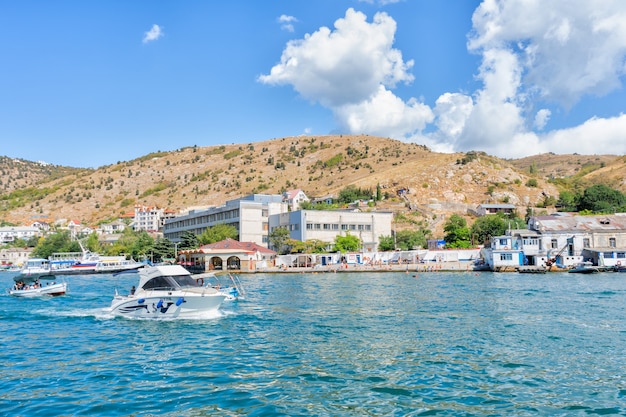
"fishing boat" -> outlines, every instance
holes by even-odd
[[[109,310],[111,314],[118,316],[138,318],[196,317],[200,314],[218,310],[226,296],[214,288],[200,285],[185,268],[179,265],[164,265],[160,266],[150,266],[138,270],[139,280],[138,285],[127,295],[121,295],[116,292]]]

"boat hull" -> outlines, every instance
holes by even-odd
[[[67,283],[56,283],[33,289],[13,289],[9,290],[9,294],[16,297],[31,297],[54,296],[60,296],[66,294],[67,290]]]
[[[163,318],[172,317],[172,318],[197,316],[204,313],[208,313],[217,311],[226,297],[224,295],[215,293],[203,295],[179,293],[168,295],[132,296],[116,296],[114,299],[110,308],[110,313],[117,316],[137,318]]]

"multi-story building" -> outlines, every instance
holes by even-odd
[[[0,243],[7,243],[12,242],[17,239],[27,240],[34,236],[39,236],[41,232],[38,227],[20,226],[10,226],[6,227],[0,227]]]
[[[173,213],[169,210],[164,209],[153,206],[147,206],[136,205],[134,211],[134,217],[131,226],[136,232],[141,230],[149,232],[156,232],[161,230],[166,220],[173,217]]]
[[[185,214],[166,220],[163,229],[164,237],[173,242],[179,242],[183,233],[189,231],[197,235],[201,234],[208,228],[220,224],[226,224],[234,226],[238,231],[240,241],[251,242],[268,248],[269,234],[269,216],[287,212],[288,206],[281,195],[254,194],[237,199],[228,201],[222,206],[209,208],[201,210],[192,210]]]
[[[290,233],[290,238],[301,241],[314,240],[319,240],[332,245],[336,236],[350,234],[359,238],[362,243],[362,252],[372,252],[377,250],[381,236],[392,236],[393,212],[374,212],[354,210],[339,210],[335,211],[313,210],[298,210],[270,216],[270,232],[276,228],[281,227],[287,228]]]

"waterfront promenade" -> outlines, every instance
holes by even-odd
[[[448,261],[446,262],[439,262],[419,263],[380,265],[344,264],[320,265],[316,265],[312,267],[275,267],[259,268],[248,273],[329,273],[343,272],[347,273],[382,272],[404,272],[408,273],[431,272],[463,272],[474,271],[474,261]],[[240,273],[247,273],[245,270]]]

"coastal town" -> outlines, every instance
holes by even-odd
[[[463,249],[447,247],[445,240],[429,240],[427,247],[403,250],[380,251],[381,237],[393,235],[394,213],[372,209],[366,205],[345,210],[320,210],[302,209],[300,205],[310,201],[303,189],[296,189],[280,194],[255,194],[228,201],[223,206],[191,210],[180,215],[154,207],[136,206],[129,227],[159,233],[175,245],[173,260],[195,273],[211,271],[228,271],[240,273],[271,272],[306,272],[399,271],[411,272],[462,271],[482,271],[531,273],[572,270],[587,264],[596,272],[602,270],[624,272],[626,265],[626,213],[587,215],[556,212],[550,215],[530,216],[527,229],[508,229],[502,235],[492,236],[484,243]],[[338,235],[353,234],[359,237],[358,251],[315,253],[281,253],[271,244],[270,233],[278,229],[289,230],[289,238],[298,241],[333,242]],[[239,234],[239,240],[227,239],[189,249],[175,250],[185,233],[201,234],[205,230],[224,223],[234,226]],[[96,231],[72,222],[67,223],[70,234],[75,237],[96,233],[104,243],[118,237],[127,224],[120,219]],[[7,243],[17,239],[25,240],[43,235],[49,225],[36,222],[28,227],[0,227],[0,241]],[[0,252],[0,261],[5,267],[22,265],[28,260],[30,250],[21,248],[2,248]],[[477,217],[512,214],[517,208],[511,204],[483,204],[476,207]],[[109,261],[124,262],[118,258]]]

